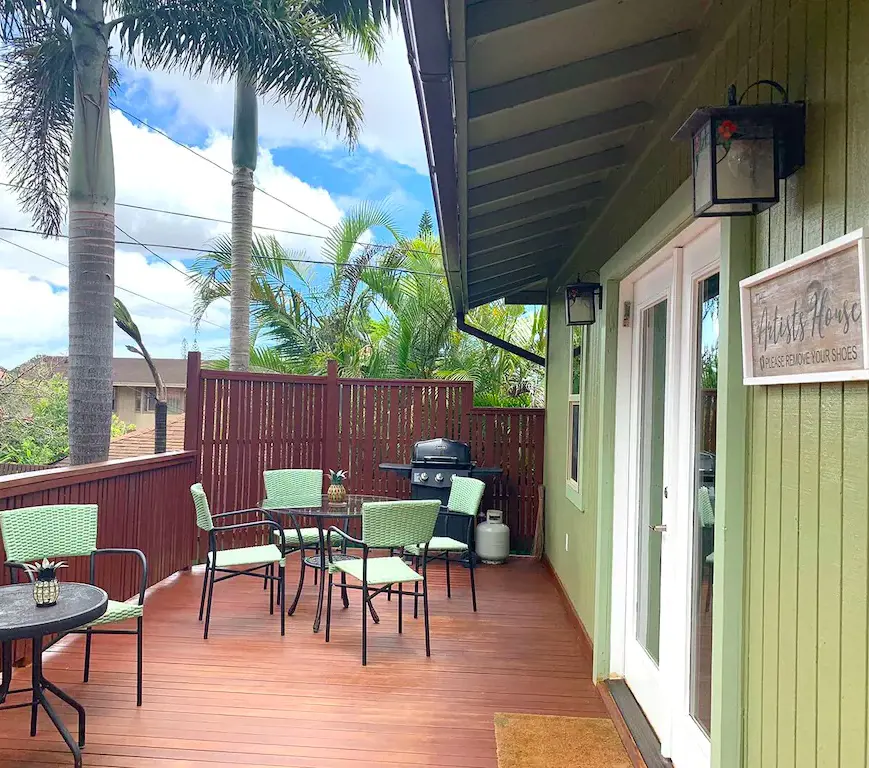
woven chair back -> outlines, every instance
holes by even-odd
[[[398,548],[422,544],[427,542],[432,538],[440,507],[439,500],[411,500],[409,501],[371,502],[362,505],[362,539],[369,547]]]
[[[16,562],[30,562],[46,558],[50,559],[90,555],[96,549],[98,509],[96,504],[80,505],[47,505],[13,509],[0,512],[0,531],[8,560]]]
[[[450,511],[463,513],[469,515],[476,515],[485,490],[485,483],[475,478],[463,477],[453,477],[452,484],[447,506]]]
[[[263,474],[267,499],[264,506],[268,508],[278,506],[282,508],[296,508],[319,507],[322,502],[323,471],[319,469],[279,469],[265,471]]]
[[[214,527],[206,494],[200,482],[190,487],[196,510],[196,521],[199,528],[205,531],[211,531]]]

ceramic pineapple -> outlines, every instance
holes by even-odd
[[[329,502],[335,504],[341,504],[346,502],[347,496],[347,491],[344,482],[348,473],[344,470],[330,470],[330,485],[327,492]]]

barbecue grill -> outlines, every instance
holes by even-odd
[[[472,477],[483,479],[488,476],[500,475],[503,470],[499,467],[478,467],[471,459],[470,446],[466,443],[443,438],[437,438],[416,442],[412,448],[410,464],[401,464],[381,463],[378,467],[382,470],[395,472],[411,480],[411,499],[437,499],[445,506],[448,500],[453,476]]]
[[[472,477],[485,480],[486,477],[500,475],[503,470],[499,467],[478,467],[471,459],[470,445],[444,437],[416,442],[412,448],[410,464],[380,463],[379,469],[394,472],[410,479],[412,499],[438,499],[443,507],[447,505],[453,476]],[[453,534],[450,529],[457,522],[461,525],[461,521],[450,521],[441,518],[438,523],[435,535],[448,536]],[[457,538],[463,538],[463,533]]]

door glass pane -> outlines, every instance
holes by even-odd
[[[575,482],[578,482],[579,461],[580,412],[580,406],[577,404],[571,404],[571,428],[570,451],[570,479]]]
[[[710,732],[711,712],[712,606],[714,563],[715,477],[716,452],[719,318],[719,275],[715,274],[701,282],[699,289],[698,326],[695,330],[697,361],[694,478],[694,524],[691,649],[691,714],[706,732]]]
[[[639,505],[637,595],[637,640],[657,665],[659,660],[660,644],[661,572],[661,532],[652,529],[662,524],[663,513],[664,428],[666,387],[667,302],[666,300],[642,312],[640,366],[639,463],[638,501]]]

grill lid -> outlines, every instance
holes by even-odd
[[[468,467],[472,466],[469,444],[443,438],[436,438],[415,443],[412,449],[411,460],[414,465],[423,464],[431,465],[433,464]]]

